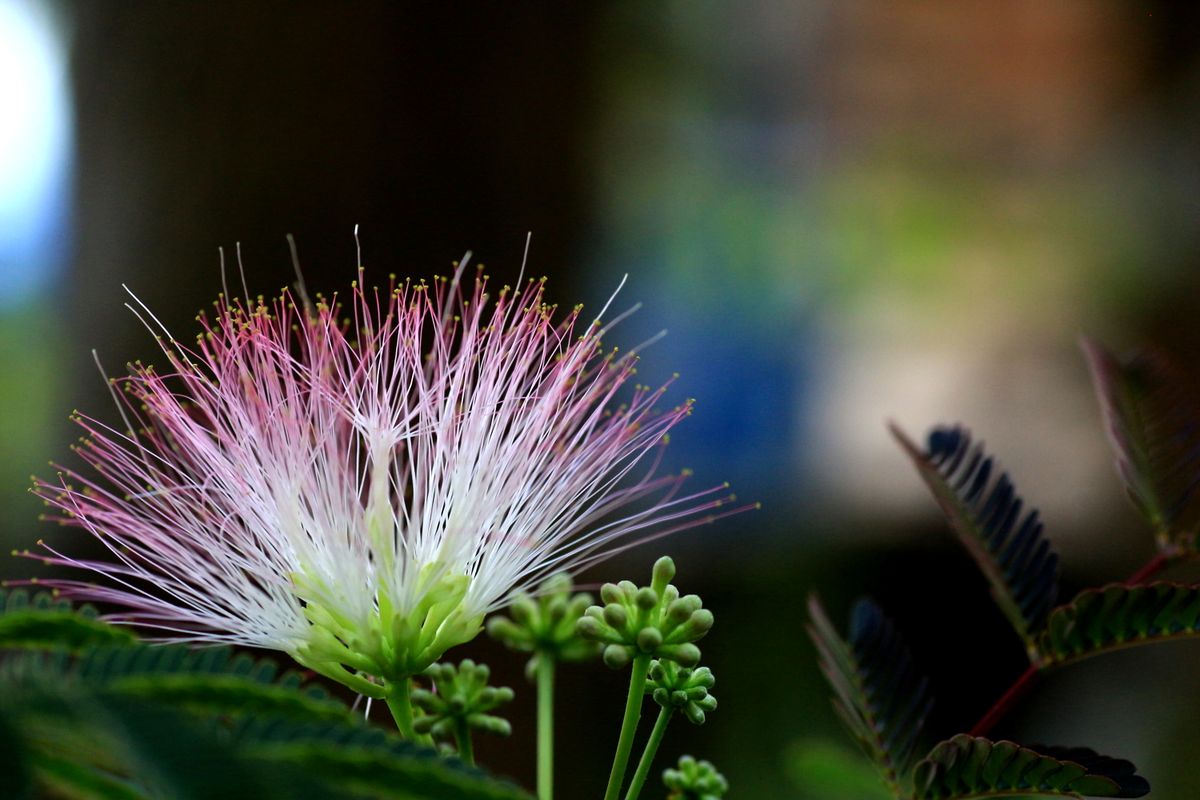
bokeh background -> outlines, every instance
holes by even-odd
[[[660,756],[663,767],[685,750],[718,762],[740,798],[872,798],[871,788],[850,778],[862,763],[835,720],[803,628],[807,593],[817,590],[839,620],[855,595],[872,594],[897,620],[939,695],[933,734],[964,731],[1023,668],[1023,652],[883,426],[891,418],[918,435],[935,422],[965,420],[1004,460],[1064,555],[1066,591],[1124,577],[1153,552],[1149,536],[1122,498],[1076,341],[1087,332],[1120,349],[1153,342],[1195,368],[1200,340],[1200,5],[1110,0],[849,0],[496,4],[0,0],[0,534],[5,550],[74,535],[39,523],[27,482],[74,439],[67,412],[111,408],[90,350],[112,370],[155,353],[151,338],[125,306],[124,282],[173,330],[185,330],[220,288],[217,248],[240,245],[251,291],[272,293],[293,279],[285,234],[295,234],[308,285],[334,291],[354,277],[356,224],[368,273],[431,276],[469,249],[501,278],[515,276],[531,230],[530,270],[548,275],[553,299],[599,308],[627,273],[617,305],[645,304],[616,335],[626,345],[668,329],[644,360],[647,379],[681,372],[680,393],[698,398],[698,411],[673,439],[671,459],[710,484],[726,480],[764,509],[644,547],[594,569],[583,581],[644,577],[661,551],[676,556],[683,588],[701,593],[719,620],[705,647],[722,707],[701,730],[677,722]],[[1195,730],[1200,726],[1200,646],[1180,644],[1080,664],[1046,682],[995,731],[1028,742],[1083,744],[1136,760],[1162,799],[1200,797]],[[626,678],[595,666],[564,669],[560,721],[562,798],[595,798],[615,742]],[[531,785],[533,701],[516,658],[481,641],[464,652],[489,660],[518,691],[514,741],[481,743],[482,761]],[[37,565],[6,558],[0,575],[25,576]]]

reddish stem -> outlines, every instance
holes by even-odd
[[[1159,552],[1125,581],[1125,586],[1134,586],[1142,584],[1146,582],[1168,565],[1172,557],[1169,553]]]
[[[1026,670],[995,703],[977,723],[969,730],[972,736],[985,736],[997,722],[1010,710],[1012,706],[1028,692],[1033,686],[1040,673],[1040,668],[1032,663]]]
[[[1031,664],[1026,670],[1005,692],[973,727],[969,733],[974,736],[983,736],[1033,687],[1041,671],[1039,666]],[[1167,552],[1159,552],[1125,581],[1125,586],[1136,586],[1147,582],[1167,566],[1175,555]]]

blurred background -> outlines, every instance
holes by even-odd
[[[941,737],[967,729],[1023,668],[1024,653],[883,425],[891,418],[917,436],[935,422],[963,420],[1001,456],[1065,557],[1064,592],[1125,577],[1153,551],[1116,478],[1077,342],[1087,332],[1120,349],[1152,342],[1193,368],[1200,344],[1200,6],[1167,1],[838,0],[640,3],[486,4],[0,0],[0,536],[6,549],[79,536],[39,524],[27,481],[74,441],[68,411],[112,409],[90,353],[94,347],[109,369],[156,354],[151,338],[124,306],[124,282],[172,329],[185,332],[220,288],[217,249],[240,243],[251,292],[273,293],[293,278],[285,234],[295,234],[308,286],[333,292],[354,277],[356,224],[368,273],[430,277],[470,248],[499,278],[515,278],[528,231],[533,231],[530,270],[548,275],[554,300],[598,309],[628,273],[616,306],[644,304],[615,337],[628,346],[667,328],[643,362],[648,383],[680,371],[680,395],[698,398],[697,412],[672,439],[672,466],[694,468],[698,485],[726,481],[764,509],[631,551],[582,580],[645,579],[657,554],[675,555],[683,589],[701,593],[718,618],[704,650],[722,706],[700,730],[677,722],[659,758],[664,767],[684,751],[716,761],[740,798],[872,798],[870,771],[839,728],[803,628],[807,593],[817,590],[839,621],[856,595],[871,594],[895,617],[940,697],[931,732]],[[1200,648],[1187,643],[1121,654],[1070,668],[1047,681],[994,732],[1028,742],[1083,744],[1135,760],[1163,798],[1200,797],[1195,730],[1200,723]],[[594,798],[609,768],[627,677],[593,666],[563,669],[561,797]],[[481,641],[461,653],[487,659],[518,691],[514,741],[480,743],[483,763],[532,785],[533,700],[518,658]],[[6,558],[0,575],[27,576],[32,563]]]

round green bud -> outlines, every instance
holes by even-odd
[[[657,605],[659,599],[657,593],[652,589],[648,587],[644,587],[637,591],[635,598],[636,605],[643,610],[651,610]]]
[[[587,638],[596,639],[600,638],[603,634],[603,626],[600,620],[590,615],[582,617],[576,622],[576,631],[579,635]]]
[[[622,592],[617,585],[610,583],[606,583],[601,586],[600,594],[601,600],[606,604],[611,604],[620,603],[623,598]]]
[[[616,603],[604,606],[603,614],[605,622],[614,628],[621,629],[625,627],[628,621],[628,614],[624,606]]]
[[[610,644],[603,650],[603,660],[606,666],[613,669],[622,669],[630,663],[631,657],[627,647],[622,645]]]
[[[695,667],[699,662],[702,654],[696,645],[689,643],[675,645],[667,645],[660,648],[660,652],[663,656],[671,659],[684,667]]]
[[[676,573],[676,568],[672,559],[668,556],[663,556],[656,561],[653,567],[652,574],[652,586],[661,592],[664,587],[673,579]]]
[[[704,609],[699,609],[691,614],[688,621],[680,628],[688,638],[695,639],[701,638],[710,631],[714,623],[714,617],[711,611]]]
[[[638,632],[636,640],[639,648],[646,653],[652,653],[663,644],[663,637],[661,633],[657,628],[651,627],[645,627]]]
[[[522,625],[528,625],[537,613],[537,607],[533,599],[525,594],[520,594],[514,598],[509,610],[513,620]]]

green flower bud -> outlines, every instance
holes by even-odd
[[[613,669],[621,669],[628,665],[632,659],[631,650],[627,646],[615,644],[611,644],[604,648],[603,655],[603,660],[605,665]]]
[[[628,622],[628,614],[624,606],[614,603],[605,606],[603,612],[604,620],[611,626],[615,628],[623,628]]]
[[[656,561],[652,569],[652,586],[657,593],[661,594],[664,588],[669,584],[676,574],[676,568],[672,559],[668,556],[663,556]]]
[[[589,638],[598,639],[603,635],[604,624],[593,616],[585,616],[578,620],[576,624],[576,630],[579,635]]]
[[[728,789],[728,783],[710,762],[696,759],[686,755],[680,758],[677,769],[666,769],[663,774],[663,783],[669,791],[668,800],[719,800]]]
[[[580,661],[597,657],[601,646],[594,641],[606,636],[606,628],[601,619],[583,625],[591,627],[586,635],[578,627],[592,602],[592,597],[585,593],[572,594],[572,584],[568,575],[555,575],[543,583],[536,598],[523,594],[515,597],[509,609],[511,617],[495,616],[488,621],[487,629],[490,635],[511,649],[533,654],[526,666],[526,672],[531,678],[535,673],[538,659],[543,657],[558,661]]]
[[[464,721],[470,729],[505,735],[512,731],[508,721],[489,713],[501,705],[512,701],[514,693],[510,687],[489,687],[490,668],[466,658],[456,667],[450,663],[433,664],[426,670],[425,676],[433,682],[434,691],[416,687],[411,691],[412,704],[424,713],[414,720],[414,729],[419,733],[445,738],[453,737],[458,722]]]
[[[647,627],[638,632],[636,640],[639,649],[647,653],[653,653],[658,647],[662,645],[663,637],[661,633],[657,628]]]
[[[694,669],[683,667],[673,661],[657,660],[651,663],[647,685],[647,691],[658,705],[683,712],[690,722],[697,725],[705,723],[706,713],[713,711],[717,706],[716,698],[708,691],[715,683],[715,678],[707,666]]]
[[[605,663],[612,667],[623,667],[633,655],[640,653],[663,659],[675,660],[684,666],[695,666],[700,660],[700,650],[692,643],[703,637],[713,625],[713,614],[702,607],[702,600],[696,595],[679,596],[678,588],[668,582],[675,576],[675,563],[667,557],[656,562],[651,586],[639,588],[629,581],[604,585],[600,593],[604,606],[592,606],[585,611],[575,628],[581,637],[610,647],[605,652]],[[621,646],[619,651],[612,646]]]
[[[522,594],[515,597],[509,609],[509,612],[515,622],[519,625],[527,625],[532,618],[537,614],[538,609],[532,598],[527,595]]]

